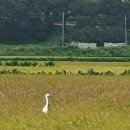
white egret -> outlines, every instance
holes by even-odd
[[[48,111],[48,96],[49,96],[51,95],[47,93],[45,96],[46,102],[45,106],[43,107],[42,112],[47,113]]]

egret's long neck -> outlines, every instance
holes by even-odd
[[[48,96],[45,96],[46,100],[46,106],[48,106]]]

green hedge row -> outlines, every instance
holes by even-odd
[[[88,61],[103,62],[128,62],[130,61],[130,57],[54,57],[50,58],[46,57],[39,58],[33,57],[35,58],[29,57],[25,57],[27,58],[23,57],[24,58],[20,57],[21,58],[17,57],[19,58],[16,57],[12,58],[14,57],[10,58],[7,57],[3,58],[5,57],[0,57],[0,61],[8,61],[10,60],[15,61],[13,60],[18,61]]]
[[[25,61],[23,62],[19,62],[15,60],[11,61],[0,62],[0,66],[34,66],[34,67],[38,65],[38,63],[36,62]]]
[[[77,74],[75,74],[71,72],[66,71],[68,70],[57,71],[57,69],[55,73],[49,72],[47,73],[44,71],[33,73],[28,72],[27,74],[27,72],[23,72],[17,69],[12,69],[14,70],[0,70],[0,74],[25,74],[25,75],[29,74],[34,75],[32,74],[37,75],[54,75],[52,74],[57,75],[75,75]],[[110,71],[103,72],[99,72],[95,71],[92,67],[91,69],[87,69],[89,70],[85,72],[79,71],[78,71],[77,75],[89,75],[92,76],[96,75],[96,76],[100,75],[101,77],[103,75],[108,76],[112,76],[116,75],[116,73],[109,70]],[[130,70],[125,70],[125,71],[119,74],[120,75],[125,76],[126,75],[130,75]]]
[[[119,47],[103,48],[105,47],[99,48],[87,48],[81,49],[76,46],[70,46],[69,44],[65,46],[49,45],[48,46],[42,45],[34,45],[30,44],[32,45],[0,45],[0,56],[55,56],[53,57],[57,56],[72,57],[105,57],[130,57],[130,46],[123,47]]]
[[[0,62],[0,66],[31,66],[36,67],[38,64],[38,62],[35,62],[31,61],[31,62],[29,61],[25,61],[19,62],[15,60],[14,61],[10,61]],[[43,64],[46,66],[55,66],[55,63],[53,61],[49,61]],[[41,66],[42,66],[42,65],[41,64]]]

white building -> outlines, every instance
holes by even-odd
[[[104,42],[104,47],[116,47],[125,46],[125,43],[116,43]]]
[[[77,42],[73,42],[69,45],[76,46],[77,46],[81,49],[88,48],[96,48],[97,47],[97,43],[87,43]]]

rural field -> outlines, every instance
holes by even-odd
[[[3,130],[129,130],[130,128],[130,81],[130,76],[53,76],[23,75],[1,75],[0,78],[1,85],[0,86],[0,129]],[[49,113],[45,114],[41,112],[42,108],[45,103],[44,94],[48,92],[52,95],[49,99]]]
[[[130,0],[0,0],[0,130],[130,130]]]
[[[27,66],[0,66],[0,70],[11,70],[16,69],[26,73],[32,73],[36,74],[38,72],[43,72],[43,71],[47,73],[48,74],[49,72],[53,74],[57,71],[61,71],[65,70],[70,73],[70,72],[74,74],[77,74],[79,70],[80,71],[87,72],[87,70],[92,68],[96,71],[100,72],[111,71],[117,75],[118,75],[123,72],[125,71],[123,70],[130,70],[130,62],[93,62],[79,61],[81,62],[77,61],[54,61],[55,66],[45,66],[45,63],[47,63],[47,61],[37,61],[38,65],[34,67],[32,65],[31,67]]]
[[[1,74],[0,79],[0,130],[130,130],[130,76],[128,75],[123,76],[119,75],[109,76],[93,76],[83,75],[85,76],[77,75],[39,75]],[[118,74],[126,69],[130,70],[130,63],[128,62],[89,62],[55,62],[56,65],[52,67],[39,66],[35,67],[27,67],[1,66],[0,70],[1,69],[12,69],[16,68],[25,71],[37,72],[43,70],[49,72],[49,71],[54,72],[61,69],[65,69],[74,73],[75,73],[79,70],[85,71],[89,68],[93,68],[98,71],[105,71],[107,70],[116,71]],[[45,99],[44,95],[49,92],[52,96],[49,97],[49,112],[46,114],[42,113],[42,109],[45,104]],[[41,62],[38,63],[41,64]]]

